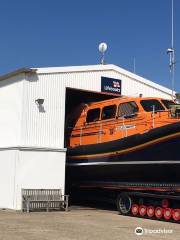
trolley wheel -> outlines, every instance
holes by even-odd
[[[128,194],[124,193],[123,193],[119,195],[118,194],[117,201],[117,208],[120,214],[125,215],[126,215],[130,212],[132,204],[132,200],[130,196]]]
[[[139,210],[139,205],[135,204],[133,204],[131,210],[133,216],[136,216],[138,214]]]
[[[173,209],[172,212],[172,218],[176,221],[180,221],[180,209]]]
[[[147,207],[144,205],[140,205],[139,208],[139,212],[140,216],[145,216],[147,211]]]
[[[155,215],[157,219],[160,219],[163,215],[163,209],[160,207],[156,207],[155,210]]]
[[[172,209],[170,208],[165,208],[163,214],[165,220],[170,220],[172,216]]]
[[[154,216],[155,211],[154,206],[148,206],[147,209],[147,214],[149,218],[150,216],[150,218]]]

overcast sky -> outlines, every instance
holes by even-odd
[[[171,0],[88,0],[21,0],[0,0],[0,75],[22,67],[38,67],[98,64],[100,57],[98,50],[98,44],[105,41],[108,45],[108,49],[106,55],[106,62],[112,64],[118,65],[130,71],[134,71],[134,57],[136,64],[136,73],[142,76],[168,87],[171,87],[168,64],[169,59],[166,53],[167,48],[171,47]],[[180,89],[180,0],[174,0],[174,45],[176,53],[175,87],[178,92]]]

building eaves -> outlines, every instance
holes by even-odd
[[[34,68],[22,68],[18,69],[9,73],[5,74],[1,76],[0,77],[0,81],[5,80],[20,74],[25,73],[35,73],[36,71],[36,69]]]

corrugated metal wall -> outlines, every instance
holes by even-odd
[[[168,98],[170,96],[159,90],[146,85],[112,70],[110,71],[98,71],[63,73],[39,74],[27,75],[26,80],[24,83],[24,95],[23,128],[22,133],[23,145],[28,146],[59,148],[64,148],[64,130],[65,108],[65,91],[66,87],[97,91],[101,91],[101,76],[114,78],[122,80],[122,95],[130,95],[137,96],[140,92],[145,96],[156,96]],[[44,109],[39,109],[35,102],[35,100],[39,98],[45,99],[44,104],[43,103]]]
[[[21,138],[20,134],[21,128],[21,120],[23,93],[23,84],[24,74],[19,75],[11,77],[6,80],[2,81],[0,81],[0,131],[0,148],[3,148],[15,146],[20,144],[20,140]]]

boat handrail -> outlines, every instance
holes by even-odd
[[[80,126],[76,127],[71,126],[67,126],[67,129],[71,129],[78,130],[82,131],[87,125],[90,126],[94,127],[93,124],[95,123],[99,125],[102,125],[103,129],[106,129],[106,125],[104,124],[112,124],[110,123],[111,121],[120,120],[123,122],[123,121],[128,119],[130,120],[134,118],[132,117],[142,117],[141,119],[137,119],[137,120],[141,120],[144,116],[145,118],[146,113],[144,111],[142,112],[134,112],[136,113],[121,116],[117,116],[114,118],[109,119],[105,120],[100,120],[93,122],[84,124]],[[155,114],[157,113],[161,113],[166,112],[170,114],[168,115],[172,117],[171,112],[170,110],[157,110],[159,111],[154,111],[154,114],[153,111],[148,113],[151,113],[152,115],[152,119],[148,119],[150,120],[146,122],[148,122],[152,120],[152,126],[155,127],[154,125],[155,123]],[[139,123],[134,123],[134,121],[132,122],[136,125],[139,125]],[[107,128],[108,130],[108,127]]]

